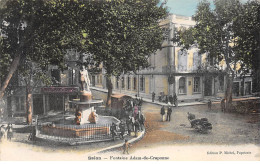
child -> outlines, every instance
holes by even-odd
[[[123,145],[123,151],[124,149],[123,153],[124,155],[126,151],[128,155],[130,153],[128,151],[130,146],[131,146],[127,139],[125,139],[125,143]]]

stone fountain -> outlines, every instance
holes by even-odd
[[[87,69],[83,68],[80,72],[81,76],[80,78],[81,84],[81,89],[79,95],[79,99],[75,99],[69,102],[75,106],[76,106],[75,116],[68,117],[64,119],[57,120],[52,126],[42,126],[42,133],[45,135],[49,135],[61,137],[66,138],[70,138],[69,140],[71,143],[73,139],[77,140],[83,137],[91,138],[91,136],[100,135],[105,135],[109,136],[110,132],[109,128],[112,123],[119,124],[120,121],[114,117],[110,116],[106,116],[98,115],[96,113],[95,107],[99,107],[103,104],[103,100],[92,99],[92,94],[90,88],[90,82]]]

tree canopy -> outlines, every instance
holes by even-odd
[[[259,54],[259,35],[260,27],[259,16],[260,12],[259,8],[260,4],[256,1],[249,1],[244,4],[237,0],[214,0],[215,8],[211,10],[209,1],[203,1],[199,3],[194,19],[196,23],[195,26],[186,30],[177,32],[174,42],[178,42],[184,49],[188,49],[191,45],[197,45],[201,53],[207,53],[209,58],[215,59],[215,64],[217,64],[224,59],[227,66],[225,71],[232,77],[227,77],[227,83],[226,96],[227,101],[232,101],[232,87],[233,79],[237,71],[237,63],[241,64],[239,69],[245,71],[254,67],[253,65],[257,66],[259,63],[254,62],[255,57]]]
[[[89,52],[93,55],[94,60],[101,63],[102,62],[104,67],[109,75],[118,75],[124,72],[139,70],[139,67],[145,67],[148,65],[147,60],[148,56],[157,50],[161,48],[162,36],[162,32],[158,24],[159,20],[165,17],[166,13],[166,9],[162,7],[157,6],[159,2],[158,0],[147,1],[143,0],[139,1],[135,0],[129,0],[125,1],[104,1],[93,3],[94,7],[89,22],[88,28],[89,33],[88,38],[92,44],[89,48]]]
[[[63,61],[66,49],[73,49],[79,52],[91,54],[91,58],[96,65],[101,63],[105,69],[108,77],[115,75],[117,76],[124,72],[135,71],[142,67],[148,67],[148,56],[161,47],[161,43],[163,39],[162,30],[157,23],[166,16],[167,10],[163,5],[159,6],[159,0],[109,0],[99,1],[91,0],[87,1],[69,0],[66,1],[62,0],[39,0],[35,1],[27,0],[11,0],[1,5],[0,14],[1,33],[2,33],[0,49],[1,51],[1,63],[7,63],[1,66],[3,70],[7,70],[8,74],[2,72],[1,75],[4,79],[1,91],[1,98],[11,78],[18,66],[25,57],[30,61],[35,62],[44,69],[50,64],[59,65],[62,69],[64,65]]]
[[[88,15],[82,15],[83,10],[88,10],[82,6],[82,3],[75,0],[68,1],[56,0],[47,0],[49,1],[41,0],[34,1],[28,0],[11,0],[1,4],[2,8],[0,9],[1,41],[0,49],[1,53],[1,79],[2,77],[1,98],[13,74],[16,70],[19,64],[25,62],[19,61],[26,58],[33,62],[37,62],[42,69],[46,69],[49,64],[54,64],[60,66],[60,69],[64,67],[63,61],[66,50],[72,48],[83,52],[89,44],[85,42],[84,31],[86,26],[82,18],[84,16],[84,20]]]

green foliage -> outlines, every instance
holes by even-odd
[[[89,52],[93,55],[93,59],[98,63],[102,63],[107,72],[108,75],[118,75],[124,72],[135,71],[142,67],[148,67],[147,57],[161,47],[162,37],[162,31],[158,24],[158,21],[166,16],[166,9],[162,7],[157,7],[158,1],[156,0],[147,1],[145,0],[129,0],[127,1],[100,1],[93,3],[93,10],[91,14],[91,18],[88,22],[89,40],[93,44],[89,46]]]
[[[250,1],[243,5],[239,0],[214,0],[215,8],[213,11],[210,7],[210,3],[207,1],[203,1],[199,3],[194,19],[196,22],[195,26],[186,30],[181,30],[176,33],[176,39],[172,41],[176,42],[184,48],[182,49],[187,49],[193,45],[197,45],[201,53],[208,53],[210,58],[215,58],[217,63],[221,61],[224,58],[227,64],[227,71],[231,73],[236,71],[230,65],[234,65],[238,62],[242,63],[241,67],[244,71],[249,69],[255,66],[259,65],[259,61],[254,60],[258,54],[257,51],[259,47],[259,39],[260,23],[259,18],[260,12],[259,8],[260,4],[256,1]]]
[[[86,40],[86,35],[83,35],[82,31],[86,28],[86,23],[81,21],[87,17],[82,15],[82,10],[87,10],[81,6],[82,2],[75,1],[49,0],[50,1],[40,0],[35,1],[27,0],[10,0],[1,5],[0,14],[0,20],[2,37],[0,48],[2,54],[7,54],[12,60],[16,55],[21,55],[22,59],[26,58],[31,61],[38,63],[40,67],[45,68],[50,64],[58,65],[60,68],[64,68],[63,57],[66,50],[72,48],[81,51],[85,51],[88,45],[82,40]],[[3,77],[8,69],[1,69],[1,74]],[[3,60],[0,60],[2,65]],[[0,58],[3,59],[3,55]]]

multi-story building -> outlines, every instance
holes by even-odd
[[[186,51],[182,51],[181,48],[176,45],[171,41],[174,36],[174,30],[191,27],[195,25],[195,21],[190,17],[175,15],[170,15],[168,18],[160,22],[160,26],[164,29],[165,39],[162,45],[162,49],[151,55],[149,59],[150,67],[139,71],[135,74],[131,72],[126,74],[124,74],[117,78],[115,77],[112,78],[113,88],[114,91],[128,94],[137,95],[144,97],[150,98],[154,91],[157,97],[162,92],[166,95],[172,95],[176,93],[179,100],[196,99],[202,99],[206,96],[210,96],[223,97],[225,89],[225,72],[221,70],[225,70],[225,63],[224,61],[217,64],[220,70],[220,71],[216,71],[213,68],[216,64],[213,63],[213,59],[208,58],[207,54],[198,54],[198,47],[193,47]],[[246,76],[243,83],[240,78],[236,78],[234,82],[234,92],[236,95],[247,94],[251,94],[251,78]],[[97,87],[106,88],[105,75],[101,73],[95,76],[92,76],[92,83]],[[244,86],[242,89],[243,84],[244,82]]]

